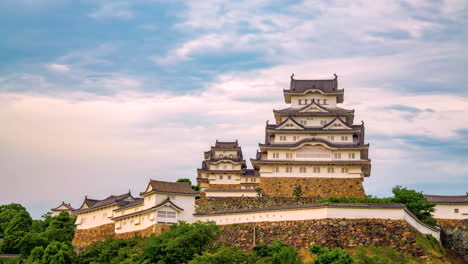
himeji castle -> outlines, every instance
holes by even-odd
[[[198,174],[198,182],[207,196],[252,196],[252,189],[259,187],[265,196],[292,197],[294,189],[300,188],[306,197],[363,197],[365,193],[362,183],[364,178],[370,176],[371,161],[368,156],[369,145],[365,143],[364,138],[365,134],[364,123],[354,124],[354,111],[337,106],[344,101],[344,89],[339,89],[337,74],[332,79],[318,80],[296,80],[292,74],[290,82],[290,88],[283,90],[284,100],[290,107],[279,110],[273,110],[275,124],[266,123],[265,134],[265,142],[258,145],[260,149],[255,158],[250,160],[254,170],[245,169],[245,161],[237,159],[243,155],[236,141],[237,153],[241,156],[236,156],[228,150],[216,146],[229,145],[229,142],[218,142],[205,159],[203,167]],[[248,181],[250,174],[253,182]],[[233,168],[226,171],[226,167]]]

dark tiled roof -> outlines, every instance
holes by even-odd
[[[243,175],[244,176],[260,176],[259,171],[254,169],[246,169],[246,170]]]
[[[290,90],[285,90],[285,92],[294,93],[302,93],[310,89],[317,89],[325,93],[332,93],[343,92],[343,90],[339,90],[338,87],[338,83],[337,78],[332,79],[318,80],[298,80],[291,78],[290,86]]]
[[[233,142],[222,142],[217,140],[214,147],[212,148],[229,149],[239,148],[238,142],[237,140]]]
[[[191,188],[190,184],[186,182],[170,182],[151,180],[149,184],[152,188],[152,190],[148,192],[142,192],[141,195],[152,192],[172,193],[187,194],[198,195],[199,193],[195,191]]]
[[[130,192],[127,193],[119,195],[112,195],[102,200],[96,200],[85,198],[85,202],[84,203],[91,201],[92,201],[92,205],[90,207],[88,202],[88,208],[80,209],[75,212],[82,212],[87,211],[98,208],[111,205],[113,204],[117,204],[122,206],[134,201],[134,199]],[[131,201],[127,201],[129,197]]]
[[[249,189],[206,189],[205,192],[255,192],[255,190]]]
[[[116,211],[117,211],[128,208],[138,205],[140,205],[144,203],[144,198],[136,198],[133,202],[129,202],[129,203],[123,206],[116,209],[113,210]]]
[[[364,145],[354,144],[335,144],[323,139],[319,138],[307,138],[291,144],[259,144],[260,147],[279,148],[290,148],[297,147],[304,143],[315,143],[315,142],[319,143],[323,143],[330,147],[337,148],[353,148],[366,147],[370,146],[368,144]]]
[[[66,204],[63,200],[62,204],[61,204],[55,208],[52,208],[51,211],[64,211],[75,210],[71,205],[70,203]],[[64,206],[68,209],[60,209],[60,207],[61,207]]]
[[[184,209],[178,206],[171,201],[169,197],[166,200],[154,206],[155,208],[156,209],[157,209],[169,203],[170,204],[177,209],[181,211],[184,211]]]
[[[224,157],[222,158],[217,158],[219,159],[213,158],[206,160],[204,161],[208,163],[213,162],[224,161],[222,160],[230,161],[238,163],[245,163],[245,160],[243,159],[237,159]]]
[[[372,161],[368,159],[362,160],[323,160],[325,161],[319,160],[267,160],[255,159],[251,158],[251,162],[272,163],[276,163],[281,164],[285,163],[294,164],[368,164]]]
[[[397,208],[405,208],[405,206],[400,204],[369,204],[347,203],[317,203],[313,204],[297,205],[279,206],[263,208],[258,208],[238,210],[223,211],[205,212],[198,212],[193,215],[213,215],[232,214],[254,212],[268,211],[287,210],[312,208],[327,207],[350,208],[390,208],[388,209]]]
[[[454,204],[468,204],[468,193],[467,195],[456,196],[452,196],[432,195],[424,195],[429,202],[441,203]]]
[[[283,109],[277,110],[273,110],[274,113],[285,114],[304,114],[323,115],[327,115],[334,114],[332,115],[341,114],[353,114],[354,110],[343,109],[343,108],[337,107],[329,108],[322,106],[324,105],[319,105],[329,111],[327,112],[300,112],[310,106],[310,104],[300,108],[293,108],[291,107]]]
[[[338,129],[324,130],[323,127],[306,127],[303,129],[282,129],[285,131],[289,131],[287,132],[293,131],[291,132],[302,131],[300,132],[307,131],[311,131],[330,132],[348,132],[351,130],[347,129]],[[362,130],[363,125],[352,125],[352,131],[357,131]],[[272,130],[279,126],[280,125],[272,124],[268,124],[266,128],[268,129],[266,130]]]

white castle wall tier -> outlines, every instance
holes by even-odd
[[[298,186],[305,190],[304,195],[325,197],[334,196],[342,197],[344,196],[361,197],[365,195],[362,185],[363,177],[370,177],[371,161],[368,156],[369,145],[364,143],[365,130],[363,122],[357,125],[353,124],[354,118],[354,110],[343,109],[336,105],[344,102],[344,89],[338,89],[338,82],[336,74],[334,79],[320,80],[295,80],[292,75],[289,89],[283,90],[285,101],[291,107],[273,111],[276,124],[266,124],[265,133],[265,142],[259,145],[260,149],[257,153],[256,158],[251,160],[252,165],[260,177],[260,186],[266,196],[292,196],[292,190]]]

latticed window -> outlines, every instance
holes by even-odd
[[[328,173],[334,173],[334,168],[332,167],[328,167],[327,170]]]
[[[341,159],[341,153],[334,153],[334,158],[337,159]]]
[[[292,167],[286,167],[286,171],[287,173],[291,173],[292,171]]]
[[[306,173],[306,167],[300,167],[300,171],[299,169],[300,173]]]
[[[314,173],[320,173],[320,167],[314,167],[313,170]]]
[[[355,153],[348,153],[349,160],[350,159],[355,159]]]

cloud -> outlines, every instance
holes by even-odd
[[[50,64],[46,65],[46,67],[47,69],[53,72],[62,73],[70,71],[70,69],[67,65],[59,64]]]
[[[131,5],[129,2],[119,1],[104,1],[99,7],[88,15],[90,17],[94,19],[130,19],[135,16],[135,12],[131,9]]]

